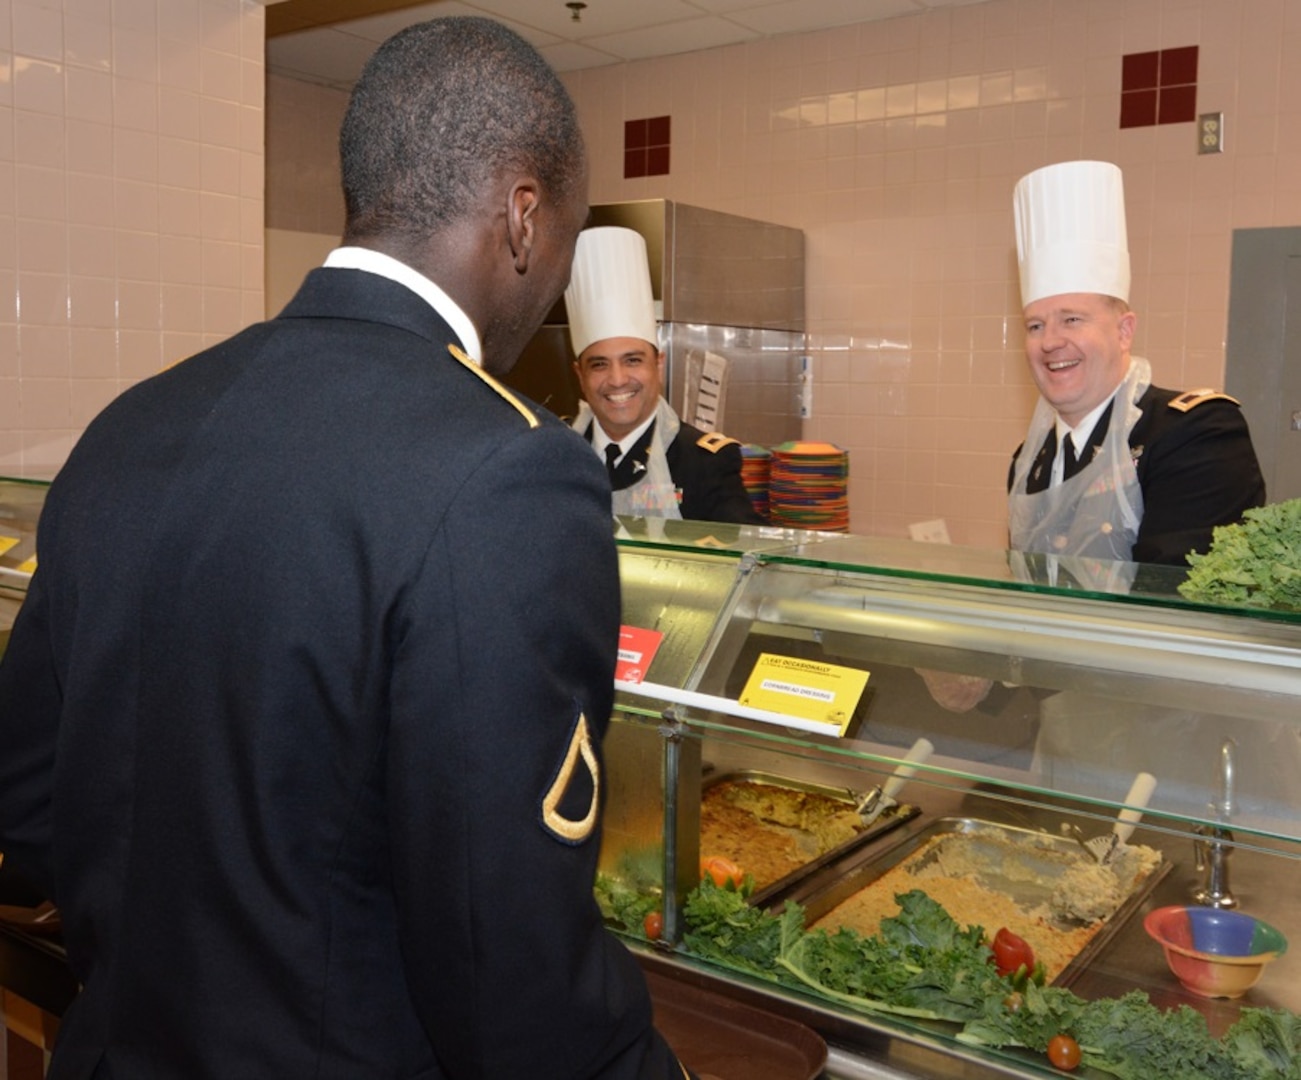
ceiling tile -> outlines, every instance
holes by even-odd
[[[457,16],[467,16],[481,14],[470,5],[453,0],[434,0],[402,9],[374,15],[355,18],[333,24],[333,29],[368,39],[377,45],[408,25],[438,17]]]
[[[546,61],[558,72],[582,70],[619,63],[622,57],[584,45],[562,42],[557,44],[540,46],[539,51]]]
[[[277,36],[267,42],[267,68],[275,74],[286,75],[332,86],[349,87],[357,79],[376,46],[374,42],[328,29],[314,29]]]
[[[268,36],[267,71],[349,89],[377,44],[408,24],[440,16],[481,15],[502,21],[538,48],[557,71],[578,70],[629,60],[676,54],[748,41],[764,36],[807,32],[920,12],[930,8],[959,6],[988,0],[588,0],[577,22],[563,0],[430,0],[394,9],[405,0],[283,0],[269,9],[285,11],[284,25],[319,21],[321,9],[340,14],[337,21],[316,27]]]
[[[727,14],[733,12],[758,8],[774,2],[774,0],[689,0],[693,5],[707,12],[715,14]]]
[[[730,19],[764,35],[773,35],[846,25],[916,13],[923,10],[923,5],[916,0],[782,0],[782,2],[750,7],[729,13]]]
[[[563,0],[471,0],[472,5],[483,13],[540,29],[566,40],[583,42],[596,37],[689,19],[702,14],[697,6],[680,0],[587,0],[588,7],[580,13],[580,19],[575,21]]]
[[[613,34],[591,39],[589,44],[627,60],[642,59],[705,49],[755,40],[762,35],[722,18],[704,17],[661,26],[650,27],[622,34]]]

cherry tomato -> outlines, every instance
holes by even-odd
[[[1077,1041],[1069,1035],[1059,1034],[1051,1038],[1047,1047],[1047,1056],[1051,1064],[1058,1069],[1066,1071],[1072,1071],[1078,1067],[1081,1061],[1081,1050]]]
[[[999,975],[1007,976],[1015,974],[1023,965],[1027,972],[1034,971],[1035,959],[1032,948],[1026,941],[1005,928],[1001,928],[997,933],[992,944],[996,969]]]
[[[658,911],[651,911],[645,917],[643,923],[643,927],[645,935],[649,940],[655,941],[660,939],[663,929],[663,915]]]
[[[709,877],[717,887],[726,887],[729,882],[735,887],[739,887],[743,880],[743,872],[736,863],[726,857],[714,855],[702,858],[700,866],[702,879]]]

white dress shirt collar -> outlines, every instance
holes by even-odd
[[[323,264],[329,268],[355,269],[376,274],[406,286],[432,306],[459,338],[466,354],[477,364],[482,365],[482,348],[479,335],[471,320],[459,306],[433,281],[399,260],[378,251],[356,246],[342,246],[330,252]]]
[[[1076,460],[1081,460],[1087,447],[1087,442],[1103,413],[1111,404],[1114,399],[1116,390],[1084,417],[1073,428],[1067,425],[1058,414],[1055,424],[1058,443],[1058,451],[1053,464],[1051,486],[1061,482],[1064,472],[1064,455],[1065,439],[1071,439]]]
[[[599,421],[593,416],[592,439],[592,444],[599,457],[605,461],[605,447],[613,442],[620,447],[619,455],[614,461],[618,462],[629,449],[635,445],[656,418],[657,413],[653,413],[635,429],[622,439],[617,441],[612,439],[606,434]]]

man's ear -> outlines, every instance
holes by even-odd
[[[1131,347],[1136,329],[1137,317],[1136,313],[1131,310],[1120,316],[1118,327],[1121,341],[1125,348]]]
[[[516,272],[522,274],[527,271],[532,251],[536,241],[537,215],[541,202],[539,186],[536,180],[526,177],[514,182],[509,191],[507,212],[508,238]]]

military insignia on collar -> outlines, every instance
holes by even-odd
[[[1131,447],[1131,457],[1132,461],[1137,462],[1141,457],[1144,451],[1144,446],[1141,444]]]
[[[739,443],[739,441],[717,432],[710,432],[702,435],[697,441],[696,445],[712,453],[716,453],[726,446]]]
[[[1197,406],[1209,401],[1218,400],[1226,400],[1236,405],[1241,405],[1237,399],[1225,393],[1211,389],[1199,389],[1182,393],[1171,400],[1168,404],[1169,408],[1182,412],[1186,412]]]
[[[640,460],[634,460],[632,464],[632,470],[635,475],[646,471],[646,464]]]

